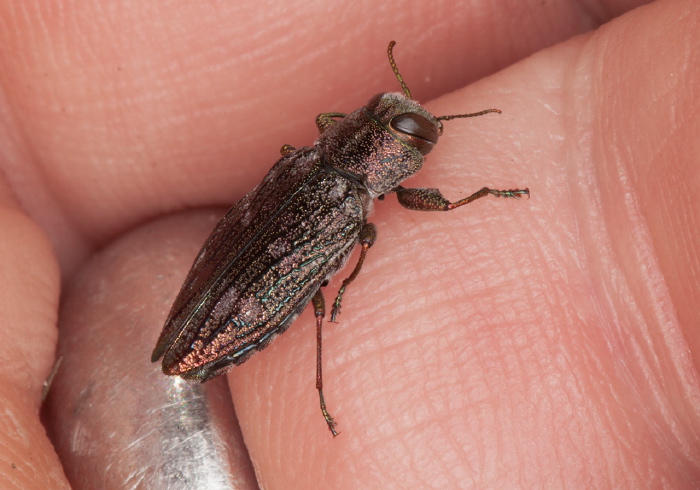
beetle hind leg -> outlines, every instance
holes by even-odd
[[[319,393],[320,407],[324,418],[334,438],[340,433],[336,430],[337,424],[327,409],[323,393],[322,370],[322,325],[325,314],[325,300],[322,291],[319,289],[315,294],[312,300],[314,308],[314,314],[316,318],[317,332],[317,364],[316,387]]]

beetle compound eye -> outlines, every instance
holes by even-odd
[[[413,113],[407,113],[396,116],[392,119],[390,125],[396,130],[407,135],[422,139],[434,144],[438,142],[438,127],[431,121],[419,114]]]
[[[395,130],[398,136],[407,143],[416,148],[420,153],[424,155],[430,152],[438,140],[439,132],[439,127],[434,122],[419,114],[413,113],[406,113],[397,116],[392,119],[390,123],[391,128]]]

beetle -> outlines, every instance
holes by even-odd
[[[343,294],[360,272],[368,250],[376,240],[376,227],[366,221],[372,210],[374,199],[393,192],[404,207],[414,210],[449,211],[488,195],[511,198],[529,197],[529,189],[496,190],[485,187],[460,201],[450,202],[437,189],[405,188],[400,183],[420,170],[425,155],[431,151],[443,131],[442,121],[476,116],[501,111],[490,109],[474,113],[435,117],[414,101],[393,60],[393,40],[387,50],[390,65],[404,93],[382,93],[371,98],[367,105],[351,113],[322,113],[315,119],[320,135],[313,147],[281,147],[282,157],[272,168],[263,181],[231,208],[216,226],[198,254],[174,303],[152,354],[152,363],[162,358],[162,369],[165,374],[204,382],[247,360],[287,329],[309,302],[313,303],[317,329],[317,370],[316,381],[322,414],[333,436],[337,435],[336,423],[327,410],[323,392],[321,356],[322,326],[326,311],[322,288],[344,265],[357,243],[361,246],[359,259],[352,273],[343,281],[331,308],[331,322],[335,320],[340,311]]]

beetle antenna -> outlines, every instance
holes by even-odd
[[[402,88],[403,91],[407,97],[407,98],[412,99],[411,93],[399,72],[393,56],[393,47],[395,46],[396,42],[392,40],[389,44],[387,52],[391,67]]]
[[[479,116],[489,113],[501,113],[500,109],[488,109],[479,112],[466,114],[452,115],[448,115],[437,117],[437,121],[445,121],[459,118],[463,118]]]

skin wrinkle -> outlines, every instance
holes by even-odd
[[[609,247],[606,251],[598,248],[585,260],[594,266],[592,270],[607,271],[607,274],[591,278],[593,284],[598,283],[598,287],[593,289],[604,293],[609,290],[620,291],[621,285],[620,281],[619,266],[615,258],[610,239],[601,241]],[[612,317],[607,322],[603,321],[603,330],[606,334],[612,352],[619,349],[625,350],[625,338],[617,328],[617,325],[625,324],[620,319]],[[590,213],[588,218],[592,217],[604,235],[608,236],[607,228],[601,218],[604,214],[601,196],[595,193],[595,187],[591,185],[590,192],[584,201],[588,204],[589,211],[597,208],[598,212]],[[634,380],[630,374],[629,367],[626,363],[627,356],[613,353],[611,359],[619,375],[626,372],[627,384],[634,384]],[[611,306],[617,304],[617,296],[608,294],[598,294],[597,298],[607,305],[597,308],[598,311],[615,311]],[[612,287],[604,281],[607,276],[609,281],[617,282],[617,287]],[[589,227],[591,221],[582,221],[584,230]],[[597,182],[594,177],[590,182]],[[581,270],[591,270],[587,267]],[[592,351],[589,355],[596,355]],[[594,236],[591,232],[589,236]]]
[[[664,381],[655,374],[659,368],[658,352],[651,334],[645,326],[651,323],[661,325],[676,325],[670,329],[660,329],[661,333],[667,337],[677,334],[677,321],[659,264],[654,260],[654,247],[638,204],[639,195],[631,182],[624,162],[630,160],[621,155],[616,155],[615,175],[618,176],[618,184],[622,189],[625,217],[625,222],[630,230],[631,242],[635,244],[619,265],[621,274],[615,276],[626,286],[618,285],[613,288],[618,291],[627,290],[632,301],[626,304],[627,309],[621,311],[631,317],[637,326],[644,328],[639,334],[627,336],[620,332],[611,332],[617,340],[615,344],[624,351],[632,352],[632,356],[619,356],[622,364],[618,366],[635,392],[640,402],[640,406],[644,417],[657,438],[670,437],[672,433],[677,442],[683,443],[685,437],[680,431],[682,426],[672,422],[673,409],[662,401],[661,392],[665,391],[660,384]],[[641,265],[641,269],[646,271],[649,280],[641,284],[633,278],[628,278],[625,270],[636,270],[638,266],[631,265],[632,259]],[[664,432],[658,429],[659,421],[655,420],[654,413],[659,409],[663,418],[667,419]],[[679,359],[666,359],[674,363],[677,374],[681,375],[686,370],[678,364]],[[649,397],[644,394],[650,390],[657,403],[653,408],[649,405]],[[665,448],[672,447],[672,442],[659,439],[661,446]],[[649,312],[647,305],[662,305]],[[642,379],[634,374],[638,372],[642,375]],[[669,345],[667,338],[664,345]],[[650,320],[648,316],[657,317]],[[623,145],[613,145],[616,148]]]
[[[640,230],[640,226],[644,227],[636,217],[639,213],[633,200],[634,193],[634,189],[630,189],[630,185],[629,181],[625,176],[625,170],[623,162],[627,159],[623,156],[618,155],[616,159],[613,160],[617,162],[617,175],[621,184],[627,189],[624,193],[626,198],[622,201],[626,204],[625,209],[628,222],[632,221],[632,230],[635,246],[632,251],[637,251],[640,244],[644,245],[644,249],[650,247],[647,235]],[[646,356],[641,349],[643,345],[635,344],[631,346],[637,351],[634,357],[639,361],[653,362],[654,358],[648,359],[647,356],[655,356],[651,339],[647,333],[639,340],[650,348]],[[627,313],[637,318],[635,324],[642,326],[646,324],[644,312],[632,304],[627,307],[631,310]],[[634,384],[635,380],[632,373],[635,365],[622,367],[627,374],[628,380]],[[664,280],[660,277],[658,267],[652,267],[651,269],[647,263],[647,272],[654,270],[657,281],[662,282]],[[653,380],[653,372],[649,366],[647,366],[645,377],[649,383]],[[650,256],[648,251],[641,254],[637,254],[636,260],[644,263],[646,258]],[[636,389],[641,399],[641,391],[645,388],[637,385]],[[637,290],[636,296],[644,295],[644,291]],[[637,369],[644,371],[644,365],[639,365]],[[649,411],[645,410],[645,418],[649,418]],[[629,293],[634,294],[634,286]],[[616,147],[624,147],[624,145],[616,145]],[[662,321],[662,325],[670,323]],[[653,428],[653,421],[649,421]],[[657,315],[662,312],[656,311]],[[657,289],[659,285],[657,282]]]
[[[557,301],[563,300],[566,295],[564,294],[562,294],[559,300],[558,298]],[[556,263],[556,261],[549,260],[548,262],[551,264],[555,265]],[[566,309],[563,314],[567,314],[568,313]],[[570,313],[566,316],[571,316]],[[560,253],[562,247],[558,247],[560,248]],[[555,289],[555,291],[558,291],[558,289]],[[557,246],[557,244],[554,245]],[[555,329],[554,331],[556,331]]]

